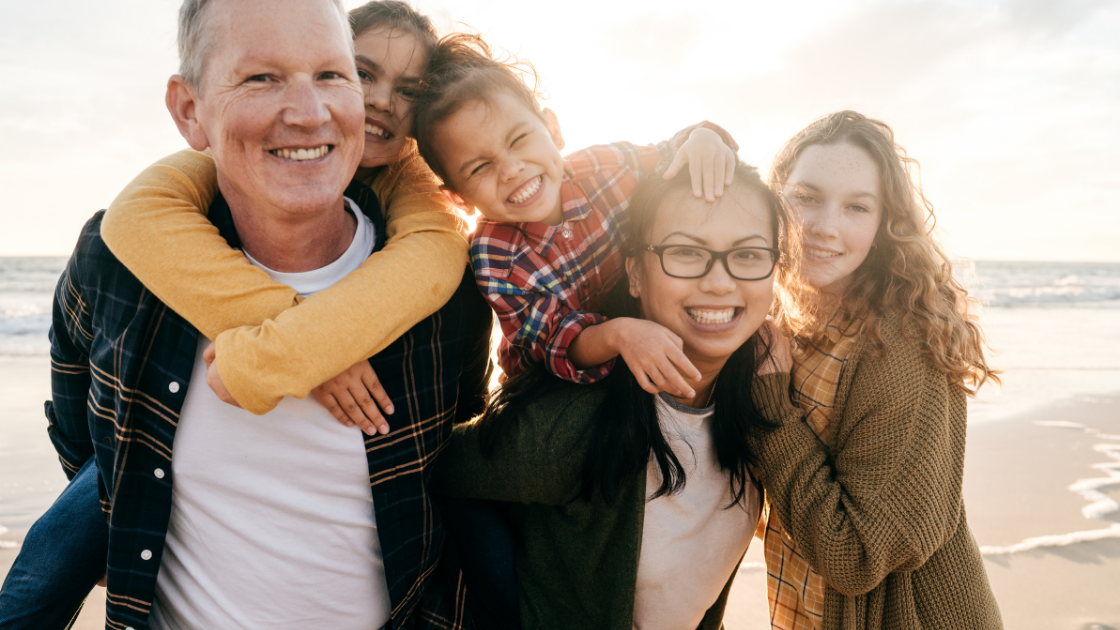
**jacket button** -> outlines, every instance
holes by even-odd
[[[146,549],[142,551],[140,555],[143,560],[150,560],[152,557],[152,551]]]
[[[165,477],[165,473],[163,469],[161,468],[156,468],[153,473],[156,478],[158,479],[162,479]]]
[[[174,381],[168,384],[168,388],[171,393],[178,393],[180,389],[179,383]]]

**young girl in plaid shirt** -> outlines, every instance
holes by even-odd
[[[498,360],[507,375],[517,375],[538,362],[559,378],[578,383],[593,383],[607,374],[620,354],[646,391],[691,396],[697,372],[681,351],[681,340],[662,326],[632,317],[608,320],[598,313],[602,296],[622,277],[621,247],[630,197],[639,181],[667,162],[666,180],[688,163],[692,172],[694,194],[713,200],[731,180],[736,161],[734,141],[719,127],[706,123],[690,126],[659,145],[639,146],[626,142],[598,145],[561,157],[564,144],[555,114],[541,106],[522,76],[536,77],[529,65],[497,61],[485,42],[476,35],[456,34],[444,38],[431,57],[426,87],[415,105],[414,125],[419,151],[444,184],[443,190],[460,208],[476,208],[483,216],[471,241],[471,259],[478,285],[497,314],[504,336]]]

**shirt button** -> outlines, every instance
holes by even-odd
[[[140,555],[143,560],[150,560],[152,557],[152,551],[146,549],[142,551]]]
[[[165,477],[165,473],[163,469],[159,468],[156,468],[153,473],[156,478],[158,479],[162,479]]]
[[[178,382],[172,381],[168,386],[169,391],[174,394],[179,392],[180,386]]]
[[[567,239],[571,239],[572,233],[570,229],[563,229],[562,234],[563,238]]]

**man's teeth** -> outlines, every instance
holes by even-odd
[[[380,127],[367,122],[365,125],[365,131],[366,133],[386,139],[388,139],[390,135],[388,131]]]
[[[841,255],[840,253],[823,250],[819,250],[806,247],[805,250],[808,253],[816,257],[826,258],[831,257],[836,257]]]
[[[507,199],[510,203],[517,204],[524,202],[538,191],[542,183],[543,175],[535,178],[528,182]]]
[[[699,323],[704,324],[716,324],[729,323],[733,319],[736,309],[732,308],[717,310],[711,310],[691,309],[685,309],[690,317]]]
[[[297,161],[313,160],[323,156],[330,152],[331,148],[330,145],[324,145],[320,147],[311,149],[278,149],[270,151],[272,154],[282,158]]]

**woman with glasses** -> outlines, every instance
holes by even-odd
[[[714,204],[694,198],[687,172],[666,183],[658,177],[642,183],[631,202],[628,232],[627,283],[620,283],[608,300],[610,315],[636,317],[656,322],[680,337],[685,355],[702,374],[693,397],[646,393],[629,370],[617,366],[600,384],[568,384],[539,370],[514,377],[498,392],[482,420],[457,427],[438,484],[449,495],[511,501],[521,626],[529,628],[720,628],[729,585],[757,526],[762,492],[752,473],[753,455],[747,447],[747,437],[768,431],[757,392],[770,390],[771,398],[785,394],[762,327],[774,307],[775,283],[792,283],[790,220],[783,206],[750,166],[738,166],[734,185]]]
[[[910,160],[885,124],[847,110],[818,120],[791,139],[773,161],[772,184],[788,200],[803,232],[802,272],[817,294],[808,304],[816,320],[796,335],[791,380],[795,408],[786,397],[759,400],[763,409],[783,408],[774,431],[748,437],[770,505],[765,545],[772,627],[776,629],[998,629],[1003,626],[978,549],[967,523],[961,492],[966,428],[966,398],[990,378],[999,381],[984,359],[984,335],[969,311],[967,294],[954,278],[948,257],[932,234],[933,210],[912,177]]]

